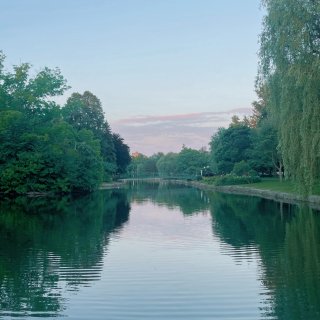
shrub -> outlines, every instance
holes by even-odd
[[[249,164],[246,161],[242,160],[234,165],[232,173],[233,174],[237,176],[257,176],[257,172],[251,168]]]
[[[209,177],[203,177],[202,182],[208,184],[215,184],[215,182],[217,178],[217,176],[213,176]]]
[[[214,183],[216,186],[233,185],[246,184],[260,182],[261,180],[261,178],[257,176],[238,176],[230,174],[228,175],[217,177]]]

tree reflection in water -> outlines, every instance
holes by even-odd
[[[168,208],[179,208],[184,215],[190,215],[208,210],[209,209],[208,196],[204,191],[186,186],[164,181],[160,183],[151,181],[147,183],[139,181],[136,181],[131,183],[128,194],[130,201],[142,202],[149,201],[160,206],[164,206]]]
[[[183,214],[188,215],[195,214],[207,210],[211,210],[213,234],[221,241],[222,250],[225,254],[232,255],[237,262],[243,262],[254,259],[259,259],[260,279],[264,289],[261,294],[265,297],[261,307],[261,318],[276,319],[320,319],[320,213],[306,207],[277,202],[255,197],[208,192],[177,185],[165,183],[160,184],[154,183],[135,183],[131,188],[129,194],[131,201],[143,202],[147,200],[171,208],[179,207]]]
[[[306,207],[300,207],[253,197],[221,194],[211,194],[210,200],[213,219],[213,232],[218,235],[223,243],[231,245],[234,251],[228,252],[238,259],[247,259],[249,255],[258,252],[261,260],[261,281],[266,289],[271,303],[268,307],[262,306],[261,310],[264,316],[273,319],[320,319],[320,214]]]
[[[65,302],[62,294],[64,289],[71,290],[77,290],[82,286],[86,286],[99,278],[102,267],[103,252],[108,244],[110,232],[117,232],[128,219],[130,207],[124,191],[104,191],[76,199],[65,197],[58,199],[20,197],[14,200],[5,200],[0,202],[0,309],[3,315],[18,315],[24,312],[36,312],[37,316],[46,315],[54,315],[62,311],[65,307]]]

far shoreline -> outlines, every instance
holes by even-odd
[[[320,210],[320,195],[311,195],[307,197],[294,193],[275,191],[265,188],[256,188],[244,185],[235,185],[217,186],[197,181],[175,179],[155,178],[129,178],[125,179],[121,179],[117,181],[109,182],[103,182],[97,190],[110,190],[124,188],[129,181],[158,183],[162,182],[170,184],[176,184],[194,187],[202,190],[232,194],[258,197],[279,202],[283,202],[298,205],[308,205],[311,209]],[[31,198],[46,197],[53,197],[58,195],[51,192],[29,192],[23,195]]]

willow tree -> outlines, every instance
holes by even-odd
[[[320,2],[316,0],[262,0],[267,12],[263,24],[263,29],[260,40],[260,64],[258,82],[268,87],[268,99],[267,104],[278,128],[279,136],[279,147],[282,154],[287,177],[293,178],[304,192],[310,193],[320,174],[320,62]]]

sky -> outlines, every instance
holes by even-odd
[[[254,84],[257,71],[259,45],[258,41],[263,14],[259,0],[69,0],[0,0],[0,49],[7,55],[6,64],[7,68],[22,62],[31,62],[35,73],[45,66],[59,67],[71,88],[65,95],[57,100],[62,104],[71,93],[89,90],[101,100],[107,119],[112,129],[123,137],[133,152],[138,151],[148,155],[157,152],[179,151],[182,145],[198,149],[206,146],[218,127],[227,126],[233,114],[243,115],[251,113],[251,103],[255,99]]]

